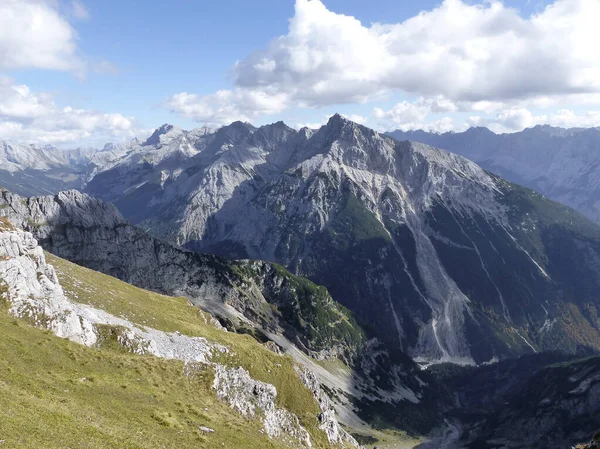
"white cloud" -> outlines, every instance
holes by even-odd
[[[85,62],[77,55],[76,32],[72,27],[59,13],[52,4],[44,1],[28,0],[1,0],[0,5],[0,70],[6,70],[26,68],[46,69],[77,72],[81,73],[85,68]]]
[[[167,99],[163,104],[173,112],[185,117],[213,126],[227,124],[235,120],[250,121],[260,115],[277,113],[289,107],[289,97],[284,93],[267,93],[262,90],[234,89],[236,90],[221,90],[209,95],[197,95],[184,92],[175,95]]]
[[[325,123],[319,122],[320,123],[315,122],[313,123],[297,123],[295,127],[297,129],[308,128],[314,130],[321,128]]]
[[[456,124],[453,118],[446,116],[432,121],[428,118],[433,114],[442,114],[453,113],[459,111],[463,108],[474,109],[486,109],[489,105],[484,105],[466,102],[456,103],[442,96],[437,96],[432,98],[418,97],[414,102],[404,101],[398,103],[390,109],[386,111],[380,108],[374,108],[373,117],[377,124],[377,128],[383,131],[390,131],[398,129],[405,131],[422,129],[427,131],[438,132],[459,131],[466,128],[467,124]]]
[[[48,143],[79,142],[83,140],[116,139],[136,136],[140,131],[137,122],[131,117],[127,117],[117,113],[105,113],[88,110],[57,106],[50,95],[42,93],[38,94],[32,93],[26,85],[16,85],[10,78],[0,76],[0,138],[21,143]]]
[[[419,97],[416,101],[412,102],[404,101],[397,104],[389,110],[385,111],[380,108],[375,108],[373,114],[374,118],[378,121],[380,127],[384,129],[395,129],[399,128],[405,130],[410,129],[414,129],[425,121],[430,114],[435,113],[445,113],[457,111],[458,107],[451,101],[443,97],[439,96],[434,98],[429,98]],[[449,126],[447,122],[445,126]]]
[[[454,118],[446,116],[434,121],[428,121],[425,116],[421,121],[417,118],[411,121],[405,120],[399,123],[394,121],[385,120],[381,120],[377,123],[376,128],[383,132],[397,130],[407,131],[414,130],[422,130],[442,133],[452,131],[463,131],[468,127],[466,123],[460,124],[456,124]]]
[[[533,114],[528,110],[524,108],[512,108],[510,109],[501,111],[497,115],[494,124],[497,127],[501,127],[502,129],[520,131],[533,125],[534,121]]]
[[[263,102],[277,102],[279,111],[289,107],[314,107],[371,101],[394,92],[402,92],[426,98],[444,98],[459,109],[496,112],[516,102],[579,95],[600,94],[600,58],[596,57],[596,43],[600,41],[600,2],[596,0],[557,0],[530,17],[524,17],[498,0],[488,0],[475,4],[461,0],[444,0],[439,6],[400,23],[365,25],[353,17],[329,11],[320,0],[296,0],[294,17],[290,21],[288,33],[275,39],[266,47],[237,62],[232,69],[232,78],[236,87],[229,95],[226,107],[213,95],[192,98],[188,95],[185,110],[196,109],[202,113],[182,114],[199,120],[235,116],[250,118],[262,114],[242,98],[248,95],[262,95]],[[404,105],[387,112],[401,116],[412,116],[415,122],[424,114],[413,105]]]
[[[358,114],[348,114],[350,115],[343,114],[339,114],[343,117],[356,123],[358,123],[364,125],[368,122],[368,118],[365,117]]]
[[[536,117],[535,119],[538,124],[549,124],[555,126],[563,127],[567,128],[572,127],[600,127],[600,111],[588,111],[582,114],[578,114],[571,110],[566,109],[562,109],[551,115]]]

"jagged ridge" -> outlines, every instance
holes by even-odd
[[[248,257],[275,261],[329,289],[333,297],[352,310],[372,334],[424,363],[447,361],[474,363],[555,347],[558,341],[564,350],[575,351],[578,344],[600,348],[599,324],[586,318],[585,308],[598,306],[598,298],[566,295],[564,287],[582,288],[577,277],[558,254],[567,241],[586,247],[588,265],[596,265],[598,230],[580,216],[490,174],[460,156],[417,143],[399,142],[336,115],[316,133],[306,129],[297,132],[280,122],[255,129],[239,122],[220,129],[212,142],[161,183],[153,183],[150,177],[130,170],[131,183],[119,186],[122,195],[105,197],[114,202],[127,217],[158,235],[196,250],[233,257]],[[110,170],[89,185],[90,192],[100,195],[115,178]],[[586,279],[586,292],[600,282],[592,272]],[[577,265],[581,258],[570,253]]]

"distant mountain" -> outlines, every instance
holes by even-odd
[[[71,188],[81,188],[86,177],[89,163],[92,158],[98,151],[91,148],[80,148],[69,150],[62,150],[49,146],[39,147],[32,145],[16,145],[0,140],[0,185],[17,193],[25,195],[34,195],[54,193]]]
[[[60,149],[49,145],[42,147],[31,145],[19,145],[0,140],[0,186],[20,195],[29,196],[52,194],[71,189],[81,189],[96,176],[118,165],[137,164],[152,167],[162,163],[175,165],[196,154],[203,149],[203,141],[210,141],[215,130],[204,127],[188,131],[169,125],[162,125],[149,138],[142,142],[137,139],[119,145],[107,144],[102,149],[88,148]]]
[[[198,153],[184,160],[168,159],[153,165],[133,159],[104,171],[87,184],[86,192],[115,203],[126,218],[164,239],[197,251],[230,257],[271,260],[328,288],[333,298],[352,310],[367,332],[424,364],[444,362],[477,363],[555,348],[574,353],[580,345],[600,349],[600,322],[595,318],[600,305],[600,229],[576,212],[489,173],[465,158],[421,144],[397,141],[335,115],[321,130],[293,130],[281,122],[257,128],[239,121],[201,139]]]
[[[473,128],[461,133],[433,133],[421,131],[395,131],[388,134],[401,141],[406,140],[424,143],[456,153],[474,161],[483,167],[509,180],[533,189],[554,200],[575,208],[594,221],[600,223],[600,128],[575,128],[567,129],[540,125],[520,132],[509,134],[496,134],[486,128]]]

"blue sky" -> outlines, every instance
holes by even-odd
[[[292,126],[317,126],[336,111],[380,130],[425,128],[436,131],[461,130],[480,124],[500,132],[513,132],[542,122],[560,126],[599,126],[600,62],[592,44],[600,35],[595,24],[600,16],[597,0],[480,1],[318,0],[201,1],[185,0],[136,2],[132,0],[3,0],[0,4],[0,55],[7,55],[0,64],[0,139],[66,145],[93,144],[140,135],[166,122],[189,128],[202,125],[219,126],[237,118],[260,124],[282,119]]]

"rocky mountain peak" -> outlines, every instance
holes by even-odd
[[[236,131],[241,131],[243,132],[244,130],[248,132],[252,133],[257,129],[251,123],[247,122],[243,122],[238,120],[233,122],[229,125],[221,127],[219,130],[228,130],[229,132]]]
[[[189,136],[193,138],[199,138],[197,137],[207,136],[215,133],[216,129],[205,126],[195,128],[188,133]]]
[[[282,121],[271,124],[262,126],[251,136],[250,143],[256,145],[260,145],[268,151],[273,151],[279,149],[292,137],[298,132],[287,125]]]
[[[150,137],[144,141],[143,146],[152,146],[160,144],[161,140],[161,136],[165,135],[172,132],[181,132],[181,129],[170,124],[164,124],[156,129]]]
[[[475,126],[477,127],[472,127],[468,129],[465,133],[468,134],[480,136],[492,136],[496,134],[488,128],[483,126]]]
[[[301,161],[309,161],[315,156],[320,154],[333,161],[338,165],[357,168],[364,170],[369,170],[380,173],[390,171],[394,149],[394,144],[393,140],[380,135],[375,131],[345,118],[339,114],[336,114],[329,119],[328,123],[313,134],[307,128],[300,139],[306,142],[300,149],[302,155],[295,158]]]
[[[320,129],[317,133],[328,137],[326,139],[333,141],[338,140],[343,141],[346,143],[362,141],[364,142],[369,141],[372,139],[381,140],[379,134],[374,130],[364,126],[336,113],[328,120],[327,124]]]
[[[340,133],[350,130],[354,130],[358,125],[358,124],[348,119],[337,113],[330,117],[326,125],[320,129],[326,128],[329,132],[333,134]]]
[[[241,142],[255,132],[256,128],[251,124],[239,121],[235,121],[229,125],[219,128],[214,135],[214,140],[213,144],[216,148],[220,148],[226,145],[234,145]]]

